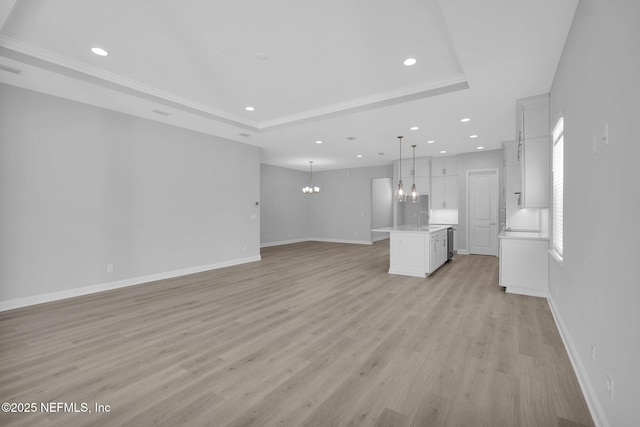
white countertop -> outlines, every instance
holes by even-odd
[[[377,232],[385,232],[416,233],[424,233],[426,234],[439,231],[444,230],[451,227],[450,225],[436,225],[420,227],[419,230],[416,225],[403,225],[399,226],[387,227],[382,228],[372,229],[372,231]]]
[[[499,234],[499,238],[504,239],[515,239],[538,240],[548,240],[549,238],[548,233],[537,232],[533,231],[503,231]]]

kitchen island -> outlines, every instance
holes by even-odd
[[[374,229],[372,231],[390,233],[390,262],[389,273],[423,278],[432,273],[447,261],[448,253],[447,230],[450,226],[430,226],[418,227],[414,225],[397,226]]]

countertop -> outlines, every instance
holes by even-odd
[[[504,239],[510,239],[533,240],[548,240],[549,238],[548,233],[537,232],[533,231],[507,231],[503,230],[499,235],[499,238]]]
[[[424,233],[426,234],[444,230],[451,227],[450,225],[440,225],[424,226],[419,228],[415,225],[400,225],[402,226],[384,227],[385,228],[372,229],[372,231],[377,232],[389,232],[412,233]]]

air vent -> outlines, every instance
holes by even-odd
[[[23,70],[12,67],[6,65],[0,64],[0,70],[6,71],[17,75],[20,74],[21,74],[22,71]]]
[[[358,138],[351,136],[350,136],[346,138],[347,140],[352,141],[356,140]]]
[[[167,116],[171,114],[165,111],[155,109],[153,110],[152,111],[152,112],[160,115]]]
[[[252,135],[245,133],[239,133],[239,136],[245,137],[249,137]]]

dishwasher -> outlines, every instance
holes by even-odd
[[[449,227],[447,230],[447,243],[448,241],[447,261],[451,261],[454,255],[454,233],[455,229],[453,227]]]

